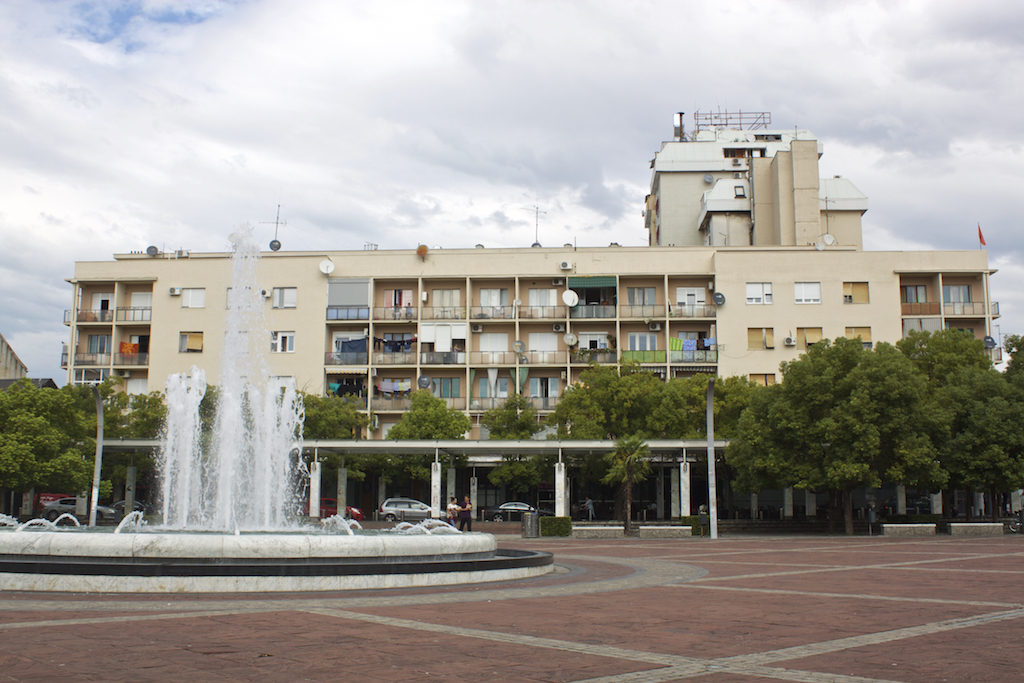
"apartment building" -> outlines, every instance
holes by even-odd
[[[381,438],[408,407],[412,390],[423,387],[474,418],[473,438],[481,437],[478,417],[513,393],[525,394],[542,414],[553,410],[563,393],[589,365],[634,362],[667,379],[701,373],[744,376],[763,384],[778,381],[780,362],[796,359],[811,343],[841,336],[860,338],[865,345],[897,341],[910,330],[966,329],[989,342],[999,306],[990,297],[986,251],[879,252],[862,250],[860,221],[868,201],[849,180],[816,176],[823,145],[807,130],[746,129],[742,120],[712,122],[663,145],[654,159],[651,192],[644,205],[650,246],[487,248],[266,252],[257,267],[264,298],[272,374],[295,377],[300,390],[352,396],[375,418],[369,438]],[[71,307],[64,314],[71,335],[63,362],[70,382],[91,382],[113,374],[123,376],[128,392],[161,390],[168,375],[200,366],[215,383],[219,376],[231,266],[231,253],[160,252],[153,248],[104,261],[76,263]]]
[[[14,380],[26,377],[28,372],[27,366],[21,360],[17,355],[6,339],[0,333],[0,379],[10,379]]]

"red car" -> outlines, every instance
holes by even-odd
[[[320,518],[325,519],[337,514],[337,498],[320,498]],[[357,521],[363,521],[364,516],[360,509],[350,506],[346,506],[345,517]],[[304,514],[309,515],[309,504],[307,500],[304,510]]]

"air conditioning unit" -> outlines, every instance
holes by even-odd
[[[563,323],[554,323],[551,329],[555,332],[564,332],[567,326]]]
[[[648,324],[648,327],[650,331],[660,331],[662,328],[662,324],[659,322],[652,322]]]
[[[114,375],[119,377],[130,378],[131,374],[130,370],[119,369],[121,370],[114,370]]]
[[[180,296],[182,293],[182,288],[180,287],[171,287],[170,286],[169,291],[170,296]]]
[[[471,327],[471,331],[475,333],[482,333],[484,328],[483,329],[483,325],[479,324],[472,324]]]
[[[556,278],[552,280],[552,285],[555,286],[561,286],[565,284],[565,280],[562,278]]]
[[[732,165],[735,166],[740,166],[742,161],[738,158],[733,158]]]
[[[269,290],[263,289],[261,291],[261,296],[264,298],[269,298],[271,297],[271,293]]]
[[[784,345],[790,347],[796,346],[796,342],[795,338],[787,336],[784,341]]]
[[[573,266],[572,261],[561,261],[559,266],[561,270],[567,271],[572,270]]]

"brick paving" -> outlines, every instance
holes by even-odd
[[[1022,678],[1024,630],[1024,540],[1015,537],[898,539],[859,537],[727,537],[720,539],[525,540],[506,533],[498,537],[500,546],[553,551],[559,571],[536,579],[430,590],[408,589],[335,593],[137,596],[0,592],[0,680],[158,681],[307,680],[383,681],[468,680],[750,683],[762,681],[850,682],[889,681],[1014,681]]]

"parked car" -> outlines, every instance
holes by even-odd
[[[325,519],[330,517],[336,515],[338,510],[336,498],[320,498],[320,518]],[[357,521],[363,521],[364,516],[361,510],[355,507],[346,505],[345,513],[345,517]],[[304,514],[309,515],[309,504],[307,500],[304,509]]]
[[[485,518],[496,522],[521,520],[523,512],[533,512],[538,513],[543,516],[549,516],[553,515],[552,511],[540,509],[523,502],[507,502],[500,505],[498,508],[487,511]]]
[[[110,508],[113,508],[118,516],[123,516],[124,513],[125,503],[124,499],[111,504]],[[132,508],[133,511],[139,511],[145,513],[149,511],[145,503],[135,500]]]
[[[61,514],[68,513],[74,515],[76,510],[76,497],[65,497],[52,502],[46,505],[41,512],[41,516],[50,521],[56,520]],[[99,505],[96,509],[96,522],[115,519],[118,514],[113,508],[106,506]]]
[[[430,506],[418,500],[407,498],[388,498],[381,505],[379,511],[380,517],[389,522],[398,521],[413,521],[426,519],[430,517],[431,510]]]

